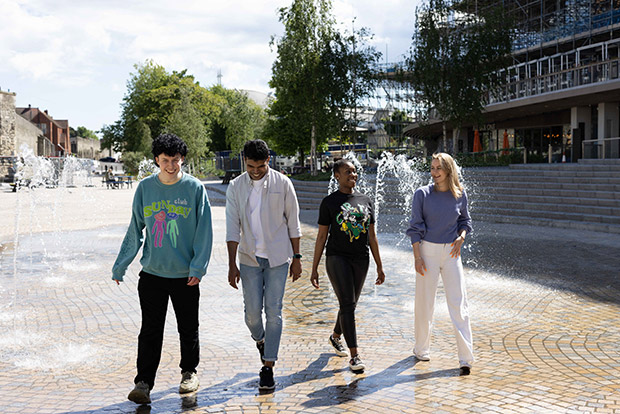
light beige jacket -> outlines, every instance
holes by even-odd
[[[293,185],[288,177],[270,168],[267,173],[267,177],[263,185],[260,215],[262,228],[268,250],[268,258],[270,267],[275,267],[285,263],[290,262],[293,252],[290,239],[301,237],[298,202]],[[255,258],[256,242],[251,229],[251,223],[247,206],[252,187],[251,179],[247,171],[230,182],[227,190],[226,201],[226,241],[233,241],[239,243],[238,250],[239,262],[244,265],[259,266]]]

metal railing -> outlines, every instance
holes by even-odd
[[[620,158],[620,137],[612,137],[614,138],[595,139],[582,141],[582,157],[585,159],[607,159]]]
[[[489,103],[499,103],[538,95],[572,88],[584,85],[593,84],[610,80],[617,79],[620,77],[620,57],[603,62],[598,62],[582,65],[576,67],[542,75],[508,82],[501,88],[499,92],[494,94],[489,97]]]

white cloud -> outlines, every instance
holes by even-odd
[[[64,87],[67,92],[67,105],[82,105],[64,111],[68,118],[85,106],[78,102],[96,99],[100,112],[118,113],[119,95],[134,64],[151,59],[170,70],[188,69],[202,85],[208,86],[217,82],[217,71],[222,70],[224,86],[232,88],[249,89],[267,92],[272,63],[276,56],[270,51],[269,42],[272,35],[282,33],[283,29],[277,12],[279,8],[289,6],[292,0],[188,0],[181,2],[169,0],[80,0],[0,0],[3,22],[0,28],[0,75],[3,85],[28,85],[36,89],[36,95],[27,99],[58,101],[58,95],[46,96]],[[336,19],[349,29],[352,16],[357,16],[356,27],[368,26],[375,35],[374,45],[383,54],[388,44],[390,58],[406,52],[411,38],[415,2],[403,0],[333,0]],[[109,99],[114,98],[117,102],[107,102],[101,92],[104,88]],[[54,85],[46,93],[46,85]]]

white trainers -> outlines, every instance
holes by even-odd
[[[182,379],[179,388],[179,393],[183,394],[193,392],[197,390],[199,386],[199,381],[196,373],[194,372],[184,371],[186,372],[182,372]]]
[[[414,351],[413,353],[414,357],[420,361],[430,361],[430,357],[428,353],[424,354],[419,354]]]

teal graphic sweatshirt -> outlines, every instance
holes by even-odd
[[[122,281],[126,270],[142,246],[143,252],[140,262],[144,271],[157,276],[169,278],[177,278],[196,277],[200,279],[204,276],[210,259],[213,238],[211,212],[206,190],[201,182],[184,172],[178,183],[169,185],[162,184],[157,175],[149,176],[140,182],[134,195],[131,221],[112,270],[114,279]]]

